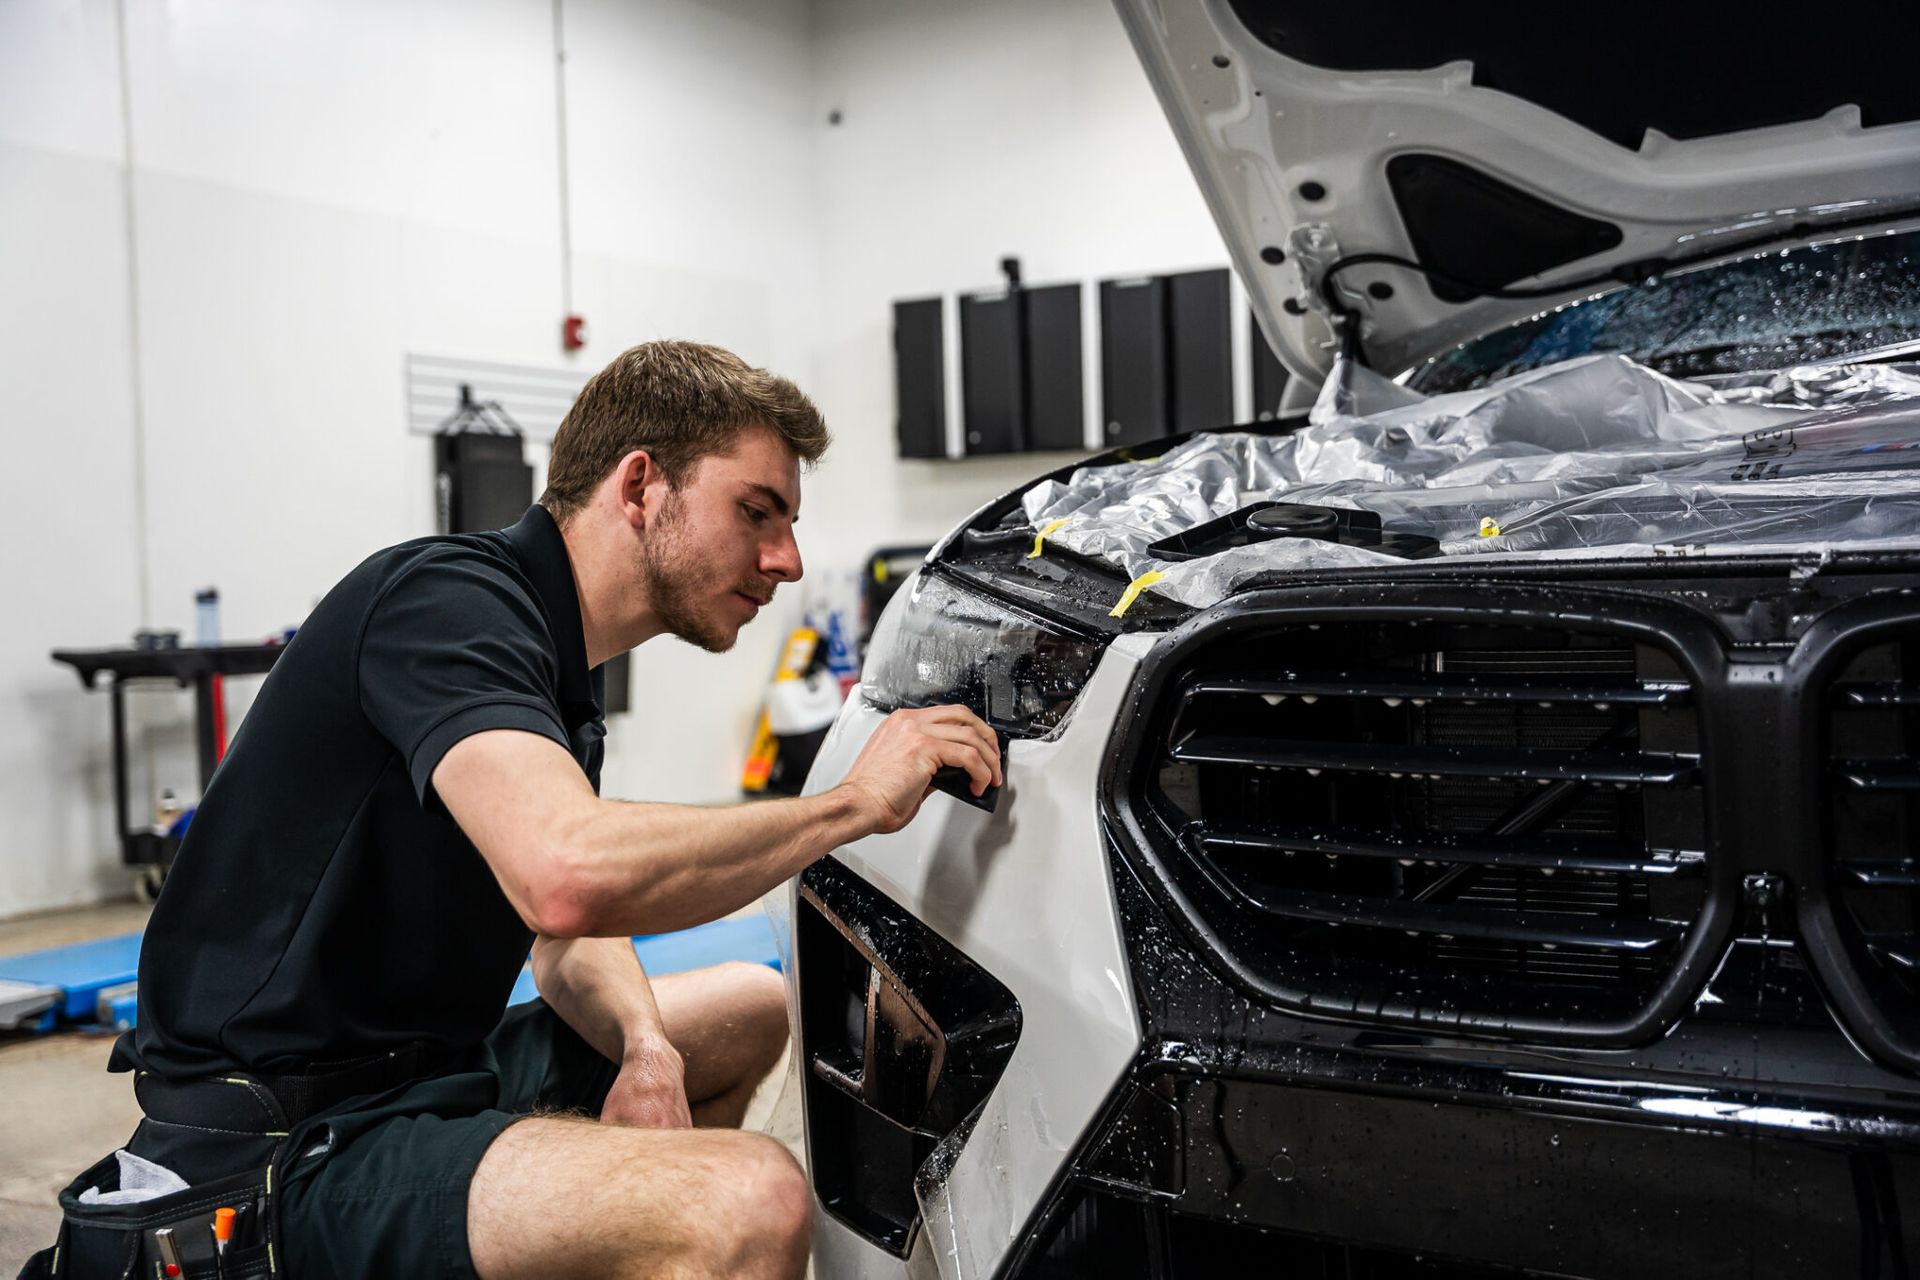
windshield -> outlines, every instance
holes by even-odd
[[[1672,376],[1691,378],[1817,363],[1920,340],[1920,233],[1905,232],[1798,249],[1689,271],[1566,306],[1476,339],[1417,368],[1408,382],[1428,395],[1469,388],[1560,361],[1594,353],[1622,354]]]

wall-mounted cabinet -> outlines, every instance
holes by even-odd
[[[1065,284],[964,295],[959,299],[963,453],[968,456],[1040,450],[1071,450],[1085,448],[1084,398],[1082,386],[1081,285]]]
[[[1171,371],[1167,343],[1167,284],[1163,276],[1105,281],[1100,284],[1101,378],[1101,412],[1104,444],[1116,446],[1144,441],[1169,433]]]
[[[1101,284],[1103,422],[1105,443],[1114,446],[1136,443],[1168,434],[1228,425],[1235,420],[1231,277],[1226,268],[1161,276],[1107,281]]]
[[[1083,359],[1082,289],[1078,283],[1023,289],[1027,362],[1028,447],[1035,450],[1066,451],[1085,449],[1086,428]]]
[[[1167,275],[1169,364],[1171,373],[1171,430],[1178,431],[1200,430],[1230,424],[1235,420],[1233,397],[1234,360],[1231,333],[1231,276],[1227,268]]]
[[[1013,269],[1008,287],[943,298],[905,299],[894,304],[898,443],[903,459],[1101,449],[1276,415],[1286,375],[1253,322],[1242,338],[1235,314],[1250,316],[1226,268],[1101,281],[1090,289],[1074,283],[1022,288]]]
[[[894,333],[896,404],[896,435],[900,456],[907,458],[944,458],[947,454],[944,307],[941,297],[899,301],[894,304]]]
[[[963,450],[968,456],[1022,452],[1026,446],[1026,383],[1018,291],[965,295],[959,299]]]

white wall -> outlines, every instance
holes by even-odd
[[[8,456],[0,471],[0,501],[8,515],[0,614],[0,807],[8,834],[0,843],[0,911],[124,893],[127,884],[106,859],[112,838],[105,700],[84,699],[71,672],[52,666],[48,649],[128,631],[139,579],[131,431],[131,373],[126,316],[126,270],[112,30],[97,7],[0,4],[0,153],[0,437]]]
[[[1060,456],[950,462],[897,462],[893,449],[891,299],[992,288],[1002,256],[1018,255],[1030,285],[1226,264],[1226,250],[1108,0],[970,0],[823,0],[819,7],[816,112],[841,111],[842,123],[823,132],[819,148],[822,304],[815,336],[813,389],[838,433],[837,455],[808,499],[817,508],[865,512],[861,521],[820,521],[807,546],[819,559],[856,555],[880,536],[932,540],[984,501],[1066,461]]]
[[[1020,253],[1033,282],[1222,263],[1225,253],[1106,0],[811,0],[565,0],[575,308],[588,316],[593,343],[575,358],[557,350],[562,299],[550,0],[126,0],[124,87],[115,0],[0,0],[0,392],[11,530],[0,622],[0,916],[123,892],[111,835],[106,698],[85,696],[45,655],[53,646],[116,643],[144,624],[190,630],[193,589],[218,584],[229,638],[252,638],[297,622],[333,581],[374,548],[431,530],[430,443],[405,433],[402,370],[406,351],[593,369],[633,342],[668,335],[714,340],[798,379],[820,401],[839,443],[807,485],[801,545],[818,577],[884,541],[934,538],[969,510],[1057,461],[1044,458],[901,464],[892,455],[890,300],[992,284],[1001,254]],[[803,584],[723,658],[663,639],[636,655],[636,713],[613,726],[605,791],[633,798],[728,800],[764,680],[807,591]],[[136,813],[160,785],[194,789],[184,695],[137,696]]]

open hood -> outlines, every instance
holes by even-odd
[[[1344,340],[1370,367],[1390,373],[1563,302],[1703,263],[1920,220],[1920,85],[1897,11],[1820,10],[1781,23],[1766,10],[1653,7],[1521,13],[1506,6],[1303,5],[1272,0],[1116,0],[1118,9],[1219,224],[1261,324],[1284,363],[1310,385],[1322,381]]]

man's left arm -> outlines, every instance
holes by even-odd
[[[535,981],[543,998],[565,1022],[608,1059],[619,1064],[619,1072],[600,1115],[605,1122],[655,1128],[690,1127],[692,1122],[685,1090],[683,1058],[667,1039],[649,981],[628,937],[562,938],[537,937],[531,954]]]

